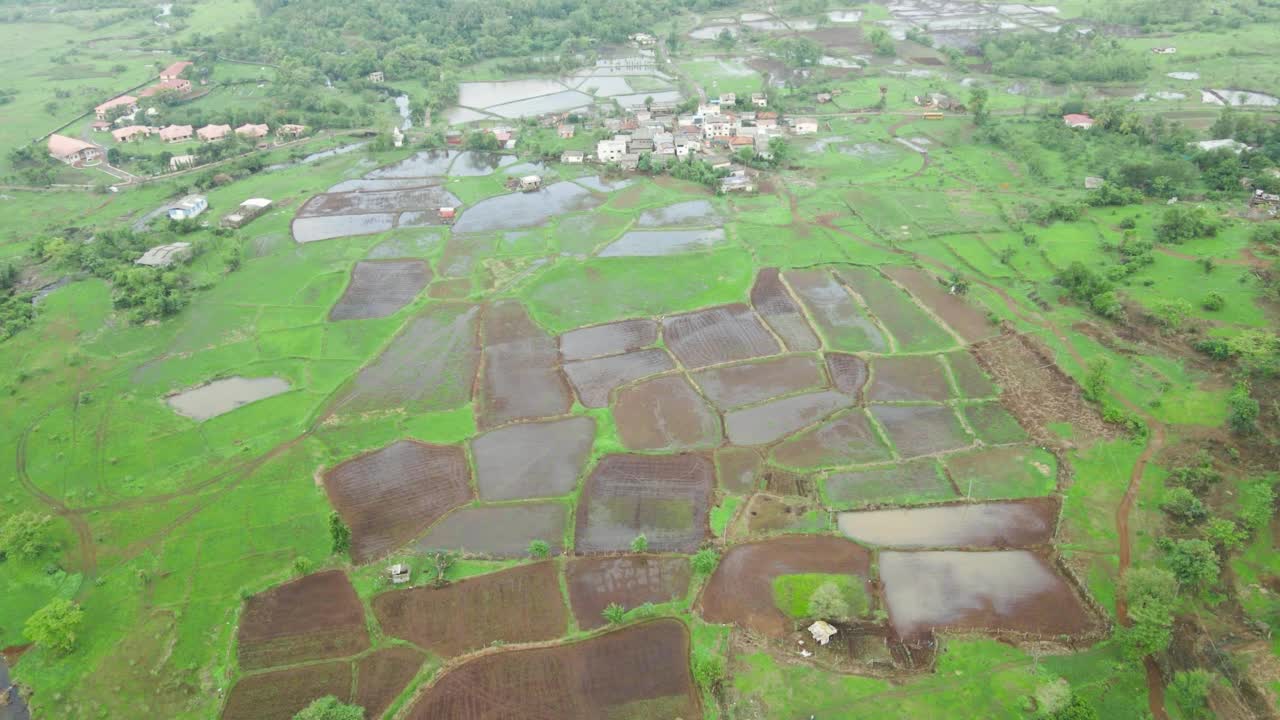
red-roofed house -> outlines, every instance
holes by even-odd
[[[1069,128],[1089,129],[1095,124],[1095,120],[1088,114],[1067,114],[1062,117],[1064,122]]]
[[[203,127],[197,130],[197,135],[200,140],[207,142],[218,141],[227,137],[231,132],[231,126],[224,124],[219,125],[211,124]]]
[[[140,92],[140,97],[150,97],[165,91],[172,91],[181,94],[185,94],[191,92],[192,88],[192,84],[189,80],[178,78],[176,79],[166,80],[146,88]]]
[[[129,114],[137,109],[137,98],[127,95],[123,95],[103,103],[95,107],[95,114],[97,119],[103,121],[107,120],[108,113],[118,108],[126,108],[123,114]]]
[[[91,123],[91,127],[94,132],[103,132],[109,130],[111,127],[111,123],[104,121],[95,121]]]
[[[149,127],[137,125],[131,125],[112,131],[112,136],[116,142],[128,142],[149,137],[152,131]]]
[[[47,145],[50,156],[67,164],[78,167],[97,165],[103,160],[104,152],[100,147],[78,139],[56,134],[51,134],[48,139]]]
[[[172,64],[160,73],[160,81],[166,81],[179,79],[182,73],[189,67],[194,64],[189,61],[179,61]]]
[[[266,137],[269,133],[269,126],[266,124],[245,124],[235,129],[235,133],[240,136],[254,139]]]
[[[162,141],[169,143],[185,142],[191,140],[193,133],[193,127],[190,125],[171,125],[160,130],[159,135]]]

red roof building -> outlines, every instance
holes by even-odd
[[[165,91],[172,91],[181,94],[185,94],[191,92],[192,88],[192,83],[185,79],[177,78],[175,79],[165,80],[149,87],[140,92],[140,97],[150,97]]]
[[[123,95],[107,101],[95,107],[95,114],[97,119],[105,121],[109,112],[118,108],[126,108],[125,114],[133,112],[137,107],[137,98],[127,95]]]
[[[100,147],[78,139],[52,133],[48,138],[47,147],[51,156],[67,164],[78,167],[95,165],[101,162],[104,156],[104,152]]]
[[[1063,116],[1064,123],[1069,127],[1074,128],[1086,129],[1090,128],[1095,124],[1095,120],[1088,114],[1067,114]]]
[[[189,67],[194,64],[189,61],[179,61],[172,64],[160,73],[160,81],[166,81],[179,79],[182,73]]]

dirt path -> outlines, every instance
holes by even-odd
[[[1215,265],[1247,267],[1261,269],[1268,268],[1268,263],[1255,255],[1246,248],[1242,253],[1245,257],[1235,258],[1211,258]],[[1189,261],[1197,262],[1202,261],[1203,257],[1179,252],[1159,244],[1155,249],[1156,252],[1166,256]]]

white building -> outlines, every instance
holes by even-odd
[[[603,140],[598,142],[596,155],[600,162],[609,163],[614,162],[618,162],[627,151],[627,143],[625,139],[614,139],[612,140]]]
[[[169,219],[179,221],[195,218],[205,211],[208,207],[207,197],[201,195],[189,195],[170,208],[168,212]]]
[[[737,98],[736,93],[729,92],[731,93],[723,93],[719,95],[719,103],[721,106],[732,105],[736,104]]]
[[[813,134],[818,131],[818,126],[817,121],[811,118],[798,118],[793,121],[792,126],[793,132],[798,135]]]
[[[733,130],[733,124],[728,118],[718,115],[704,117],[703,122],[703,135],[708,139],[719,137],[726,137],[730,136]]]
[[[751,98],[751,102],[753,106],[761,108],[767,107],[768,103],[766,93],[752,93]]]

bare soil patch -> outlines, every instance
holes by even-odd
[[[495,641],[514,643],[550,640],[563,635],[567,629],[568,617],[560,591],[555,562],[545,561],[457,581],[442,588],[426,586],[380,594],[373,599],[372,608],[386,634],[408,640],[435,653],[448,657],[479,649]]]
[[[576,558],[567,563],[566,574],[570,600],[579,627],[589,630],[604,626],[603,610],[611,604],[616,603],[628,609],[640,606],[647,602],[664,603],[682,597],[687,593],[691,574],[689,562],[683,557],[644,555],[626,555],[616,557]]]
[[[595,432],[595,421],[588,417],[572,417],[548,422],[514,424],[484,433],[472,440],[472,451],[475,461],[477,485],[481,500],[508,500],[565,495],[573,490],[590,454]]]
[[[682,374],[647,380],[619,391],[613,411],[620,438],[627,448],[635,450],[685,449],[718,445],[721,439],[720,419]]]
[[[855,409],[823,422],[819,425],[781,443],[773,450],[773,460],[783,466],[805,470],[824,467],[870,463],[890,460],[893,456],[873,428],[864,411],[860,409]]]
[[[562,334],[559,339],[560,352],[565,361],[582,360],[627,352],[650,346],[657,341],[658,326],[655,320],[640,318],[575,329]]]
[[[477,404],[477,415],[480,426],[491,427],[517,419],[533,419],[567,413],[572,403],[572,394],[558,367],[559,356],[555,341],[533,322],[522,303],[507,301],[493,305],[484,315],[483,385]]]
[[[756,490],[763,459],[755,449],[730,446],[716,450],[715,455],[718,483],[721,489],[733,493],[748,493]]]
[[[942,406],[889,406],[879,405],[871,408],[871,412],[884,428],[901,456],[908,458],[966,447],[972,443],[950,407]]]
[[[883,547],[904,548],[943,548],[947,547],[998,548],[1024,547],[1049,544],[1054,533],[1059,506],[1055,498],[1037,498],[1023,501],[980,503],[967,503],[919,508],[878,510],[841,513],[837,518],[840,531],[857,542]]]
[[[815,422],[841,408],[852,404],[852,400],[842,393],[831,391],[821,391],[774,400],[760,405],[729,412],[725,416],[725,427],[727,436],[732,443],[745,446],[769,444]]]
[[[543,540],[549,544],[552,555],[563,551],[563,540],[568,514],[568,507],[559,501],[501,506],[459,508],[436,524],[414,547],[420,551],[453,550],[465,553],[499,557],[527,557],[530,541]]]
[[[617,388],[639,379],[674,369],[675,363],[667,352],[659,347],[612,356],[565,363],[563,369],[583,405],[587,407],[600,408],[608,406],[610,394]]]
[[[685,367],[692,369],[710,365],[777,354],[780,350],[778,344],[764,327],[761,321],[749,307],[739,304],[732,304],[665,318],[663,322],[663,336],[669,348]]]
[[[411,540],[447,512],[471,499],[470,470],[462,447],[430,445],[410,440],[402,440],[381,449],[342,463],[324,474],[324,484],[330,500],[352,532],[351,555],[354,562],[361,563],[381,557]]]
[[[334,321],[385,317],[393,314],[413,301],[432,278],[432,274],[426,262],[417,260],[398,260],[394,261],[359,261],[353,270],[351,280],[339,302],[330,310],[329,319]]]
[[[875,358],[871,361],[872,379],[866,395],[869,401],[944,401],[952,396],[951,388],[943,366],[936,356],[891,356]]]
[[[782,537],[734,546],[724,556],[699,598],[697,609],[706,621],[716,623],[728,623],[772,637],[779,637],[790,631],[794,623],[775,605],[772,585],[774,578],[784,574],[815,573],[846,574],[869,578],[871,556],[867,550],[845,539],[827,536],[800,535]]]
[[[301,667],[244,677],[231,690],[221,714],[222,720],[288,720],[316,699],[331,695],[343,702],[351,702],[352,671],[350,663],[343,661]]]
[[[307,661],[349,656],[369,647],[362,606],[346,575],[340,571],[334,570],[306,576],[247,598],[238,630],[237,656],[241,669],[252,670]]]
[[[415,676],[425,661],[425,656],[415,649],[398,646],[379,650],[361,659],[357,666],[357,691],[354,703],[365,709],[366,718],[380,718],[384,712]]]
[[[829,515],[813,500],[795,497],[779,497],[775,495],[759,493],[751,497],[746,506],[736,519],[728,534],[733,541],[755,535],[791,532],[809,532],[825,530],[829,524]]]
[[[830,350],[888,352],[890,348],[887,340],[879,329],[856,303],[843,285],[837,282],[830,272],[825,270],[796,270],[786,272],[783,276],[788,284],[795,290],[824,337]]]
[[[976,342],[995,335],[998,331],[981,310],[968,303],[960,296],[953,295],[930,274],[917,268],[904,266],[886,267],[881,269],[893,279],[901,284],[937,316],[950,326],[966,342]]]
[[[707,456],[699,454],[664,456],[613,454],[602,458],[586,483],[577,514],[576,548],[579,553],[625,551],[636,536],[645,534],[650,550],[668,552],[693,552],[709,534],[708,511],[714,476],[714,466]]]
[[[758,274],[750,294],[751,303],[764,320],[782,340],[789,351],[809,351],[819,349],[820,343],[798,305],[782,282],[777,268],[767,268],[761,270]]]
[[[858,356],[844,353],[827,353],[825,357],[827,370],[832,383],[836,389],[854,398],[859,402],[862,398],[862,390],[870,376],[869,368],[867,362]]]
[[[689,670],[690,643],[687,629],[679,621],[663,619],[628,627],[583,641],[556,647],[502,652],[479,657],[442,676],[409,711],[408,720],[507,720],[511,718],[646,720],[657,718],[697,718],[703,715]]]
[[[792,355],[728,366],[721,366],[691,373],[691,377],[708,399],[722,409],[728,409],[776,397],[826,385],[825,379],[816,359],[812,356]]]

